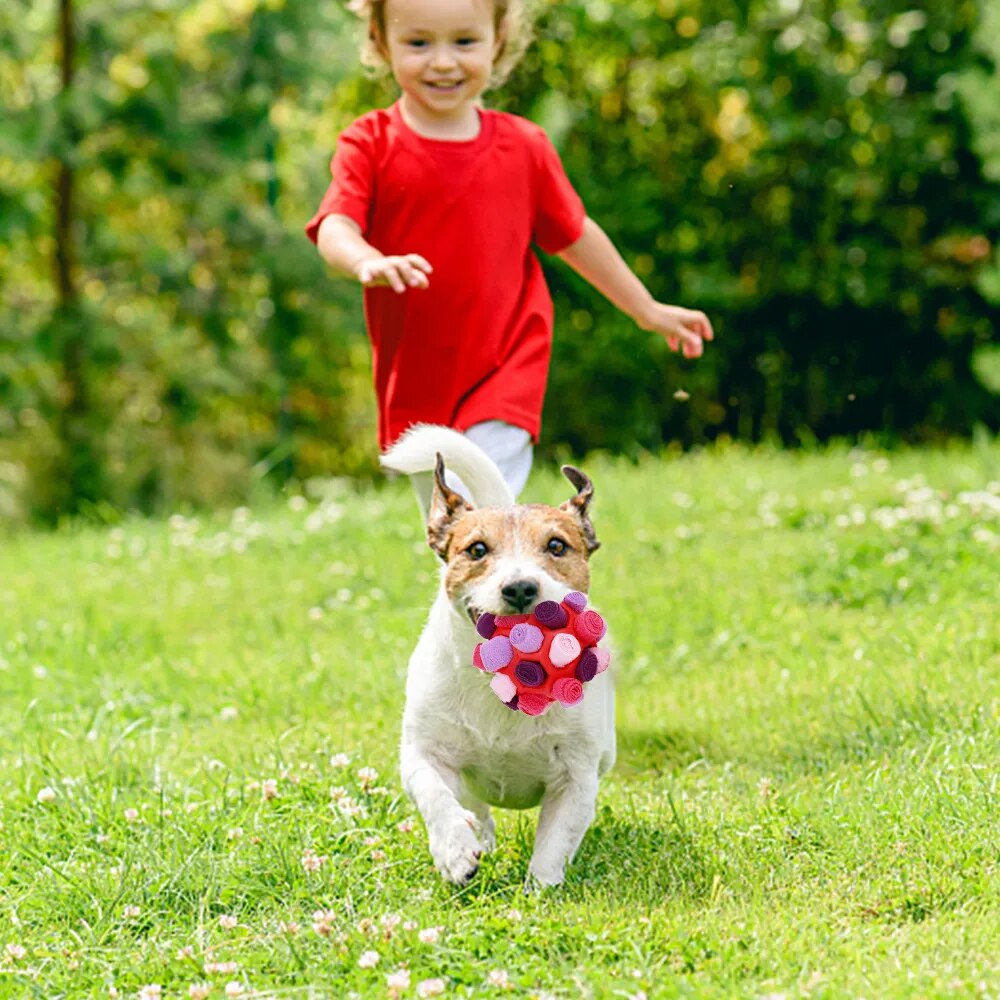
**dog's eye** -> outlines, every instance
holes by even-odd
[[[480,560],[488,554],[489,550],[485,543],[478,541],[469,545],[465,551],[473,560]]]
[[[554,556],[560,556],[564,554],[568,548],[568,544],[558,537],[552,537],[547,544],[547,551]]]

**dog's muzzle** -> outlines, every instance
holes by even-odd
[[[541,588],[536,581],[528,579],[520,579],[512,581],[501,588],[501,594],[505,602],[515,613],[520,614],[526,613],[536,603]]]

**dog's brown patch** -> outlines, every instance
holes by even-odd
[[[577,495],[560,505],[560,509],[568,511],[576,516],[583,531],[590,554],[601,546],[597,539],[589,514],[589,507],[593,497],[593,486],[591,481],[581,470],[569,465],[564,465],[561,470],[566,477],[577,489]]]
[[[450,539],[454,526],[458,520],[473,509],[463,497],[448,487],[445,481],[445,468],[442,456],[437,453],[434,476],[435,484],[433,489],[427,524],[427,536],[430,547],[443,559],[447,561]]]
[[[573,589],[587,594],[590,584],[588,558],[599,546],[589,515],[589,507],[593,494],[592,482],[580,471],[570,466],[563,466],[564,473],[577,490],[577,494],[557,508],[544,505],[524,505],[475,509],[446,485],[443,458],[438,454],[427,532],[429,545],[446,562],[445,586],[449,599],[454,603],[495,572],[500,558],[514,558]],[[469,608],[471,614],[488,610],[501,614],[506,608]]]
[[[588,561],[591,548],[578,518],[566,511],[543,505],[523,505],[509,508],[485,508],[464,513],[453,525],[445,553],[447,565],[445,584],[449,599],[454,600],[471,586],[489,576],[496,568],[499,559],[521,553],[527,556],[552,577],[563,582],[571,589],[587,593],[590,583]],[[554,540],[566,546],[561,555],[549,550]],[[486,548],[485,555],[479,556],[479,544]],[[505,609],[479,609],[501,611]]]

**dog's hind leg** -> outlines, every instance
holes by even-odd
[[[578,774],[554,787],[547,789],[542,804],[533,853],[529,868],[529,878],[538,885],[545,886],[559,885],[563,880],[566,866],[572,859],[595,815],[599,776],[594,772]]]
[[[444,878],[459,885],[465,885],[477,872],[483,847],[475,832],[479,824],[476,814],[464,808],[459,801],[460,778],[457,772],[429,756],[413,745],[404,745],[401,757],[401,776],[403,787],[416,806],[426,825],[431,853],[437,868]]]

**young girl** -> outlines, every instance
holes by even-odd
[[[625,263],[605,233],[586,213],[544,131],[523,118],[482,108],[480,95],[503,80],[524,48],[522,0],[353,0],[351,7],[369,21],[369,58],[389,67],[402,93],[395,105],[363,115],[340,135],[331,166],[333,180],[306,231],[329,266],[364,285],[366,322],[372,344],[380,445],[384,450],[413,423],[438,423],[463,431],[490,454],[517,495],[526,483],[539,430],[551,348],[553,306],[532,244],[563,259],[642,328],[663,335],[672,349],[697,358],[714,333],[704,313],[657,302]],[[425,511],[430,493],[430,478],[415,485]]]

